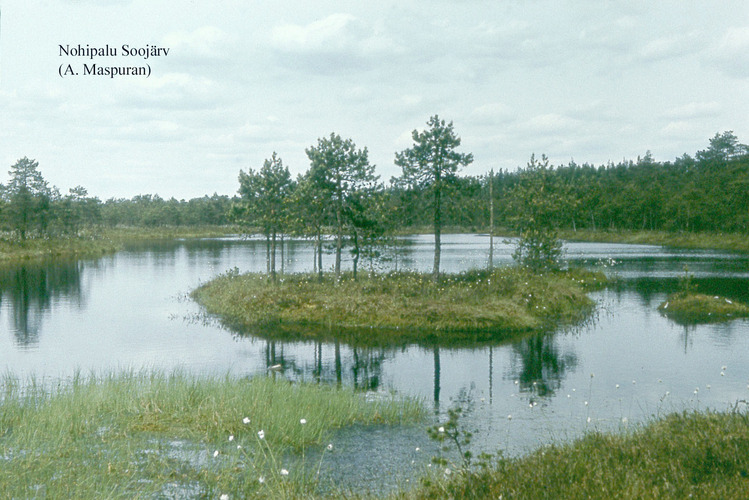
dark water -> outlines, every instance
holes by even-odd
[[[202,311],[185,296],[194,287],[229,269],[264,271],[265,253],[263,241],[227,239],[144,244],[98,260],[33,264],[0,269],[0,369],[21,376],[55,379],[81,372],[129,369],[182,369],[191,373],[253,375],[266,372],[268,366],[281,362],[288,378],[331,382],[370,392],[372,398],[393,391],[422,398],[435,410],[435,420],[444,419],[445,410],[459,401],[469,411],[464,421],[475,433],[474,450],[518,454],[547,443],[569,440],[591,429],[621,429],[665,413],[693,408],[722,410],[749,398],[749,321],[683,327],[660,316],[655,307],[675,288],[687,265],[700,291],[749,302],[749,256],[723,252],[672,250],[654,246],[581,243],[565,245],[569,262],[600,269],[623,278],[620,287],[593,295],[600,305],[596,318],[576,329],[541,335],[507,344],[466,348],[408,346],[389,349],[357,349],[332,343],[268,342],[259,338],[241,337],[213,322],[195,321]],[[434,451],[422,427],[399,429],[352,429],[335,436],[335,451],[324,458],[327,475],[342,483],[369,486],[399,485],[422,471]],[[443,237],[443,269],[451,272],[487,265],[488,237],[479,235],[451,235]],[[400,251],[384,267],[431,270],[432,236],[404,238]],[[309,243],[293,240],[285,245],[284,272],[311,271],[313,255]],[[494,263],[511,264],[512,242],[495,242]],[[324,266],[333,266],[328,255]]]

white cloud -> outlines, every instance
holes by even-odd
[[[214,106],[228,98],[219,83],[212,79],[205,77],[187,73],[169,73],[162,76],[155,76],[122,84],[121,91],[117,96],[123,105],[133,107],[147,107],[151,109],[167,108],[172,109],[193,109]]]
[[[645,60],[652,61],[680,57],[698,51],[701,47],[699,37],[695,32],[690,34],[679,34],[662,37],[647,42],[638,52],[639,57]]]
[[[744,26],[740,27],[730,27],[726,32],[721,39],[709,54],[710,61],[726,74],[733,77],[740,78],[744,78],[749,77],[749,26]]]
[[[216,59],[226,59],[230,57],[230,39],[224,31],[217,27],[213,26],[204,26],[190,32],[184,31],[177,31],[169,33],[163,37],[163,42],[164,46],[170,48],[170,57],[176,57]]]
[[[187,129],[182,125],[170,120],[148,120],[150,121],[141,122],[136,125],[126,125],[117,129],[114,137],[118,140],[135,140],[139,142],[172,142],[176,140],[184,139]]]
[[[522,124],[522,128],[529,133],[551,135],[564,133],[579,127],[580,123],[578,120],[565,116],[554,113],[550,113],[534,116]]]
[[[476,123],[481,124],[500,124],[505,123],[514,119],[515,113],[513,109],[505,103],[497,102],[492,102],[474,108],[469,117]]]
[[[345,50],[352,42],[358,38],[360,31],[356,30],[352,25],[356,23],[356,19],[353,15],[337,13],[304,26],[289,24],[284,24],[274,28],[272,34],[272,41],[275,47],[283,51],[308,53],[312,52]]]
[[[274,27],[271,34],[271,46],[286,64],[296,69],[305,69],[320,73],[337,73],[341,70],[365,67],[374,59],[393,54],[400,50],[382,31],[374,30],[371,25],[350,14],[344,13],[336,13],[305,25],[285,23]]]
[[[709,102],[693,102],[668,109],[663,115],[669,118],[684,119],[712,117],[719,114],[721,110],[721,105],[715,101],[711,101]]]
[[[395,151],[401,151],[405,149],[409,148],[413,146],[413,128],[408,130],[404,130],[393,140],[392,144]]]
[[[694,132],[695,128],[694,124],[690,122],[681,120],[682,121],[675,121],[669,122],[666,126],[661,129],[661,133],[666,136],[673,137],[681,137],[690,134]]]

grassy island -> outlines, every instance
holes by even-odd
[[[286,275],[274,282],[264,274],[250,273],[246,274],[226,273],[196,289],[192,295],[209,313],[217,315],[230,326],[265,336],[272,335],[337,338],[353,344],[376,344],[406,342],[431,343],[504,339],[525,332],[537,331],[579,321],[587,317],[595,306],[586,292],[605,283],[605,275],[577,269],[536,275],[518,268],[501,268],[491,271],[476,271],[443,275],[437,283],[429,275],[413,272],[362,275],[356,280],[346,274],[337,283],[332,275],[325,275],[321,282],[316,276],[305,274]]]
[[[658,308],[661,313],[677,322],[689,324],[694,323],[717,322],[729,321],[738,318],[749,317],[749,306],[720,296],[714,296],[690,292],[680,292],[669,296]]]
[[[743,499],[749,497],[749,415],[740,412],[708,413],[675,414],[632,431],[619,434],[592,433],[572,443],[542,448],[525,457],[501,459],[489,467],[473,471],[456,471],[426,486],[408,493],[402,493],[399,498],[420,499],[443,498],[466,499],[492,498],[515,499],[675,499],[691,498],[712,499]]]
[[[749,252],[749,239],[746,234],[740,233],[683,232],[673,232],[649,230],[633,231],[580,230],[576,231],[566,230],[561,232],[560,237],[569,241],[655,245],[674,248],[697,249],[709,249],[745,253]]]

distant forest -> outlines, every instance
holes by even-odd
[[[714,135],[706,149],[665,162],[655,161],[650,152],[636,159],[602,165],[581,164],[549,165],[544,156],[515,171],[501,170],[481,176],[453,176],[443,181],[441,223],[445,228],[484,232],[490,225],[490,192],[493,199],[494,227],[513,230],[515,221],[527,216],[528,202],[519,198],[532,196],[554,201],[549,223],[557,229],[624,230],[642,230],[749,233],[749,149],[730,131]],[[247,207],[262,189],[251,183],[261,181],[263,169],[240,172],[238,194],[232,197],[218,194],[188,200],[166,199],[154,194],[102,201],[79,186],[64,194],[43,179],[36,161],[23,158],[11,167],[9,184],[0,186],[0,226],[6,239],[76,235],[88,228],[127,226],[227,225],[235,222],[263,233],[268,222]],[[370,171],[366,180],[365,196],[375,198],[377,203],[361,202],[367,213],[365,219],[380,226],[383,233],[430,227],[433,222],[431,186],[410,181],[406,176],[392,179],[385,185]],[[280,233],[312,235],[311,231],[295,223],[310,206],[321,184],[304,184],[310,176],[309,172],[295,179],[284,179],[284,206],[268,213],[285,222],[278,227]],[[542,188],[531,193],[520,188],[528,175],[542,175]],[[336,213],[330,211],[315,224],[329,228],[336,227]],[[321,147],[307,150],[313,164],[315,160],[313,153],[323,154]],[[271,164],[288,173],[274,153]],[[358,151],[358,161],[366,161],[366,149]]]

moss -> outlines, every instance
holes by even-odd
[[[721,322],[743,317],[749,317],[749,306],[720,296],[711,296],[703,294],[679,292],[671,295],[657,308],[663,315],[681,324],[689,324],[711,322]]]

